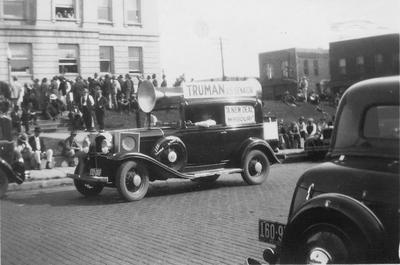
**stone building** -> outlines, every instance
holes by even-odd
[[[318,85],[324,86],[326,82],[330,79],[329,68],[329,55],[328,50],[320,49],[308,49],[293,48],[289,49],[267,52],[259,54],[260,81],[263,89],[263,98],[270,99],[280,98],[287,90],[294,96],[297,92],[297,87],[299,82],[302,77],[306,77],[309,84],[309,90],[316,90]]]
[[[92,75],[96,72],[100,74],[110,73],[121,74],[129,73],[134,74],[148,74],[161,72],[158,24],[157,15],[157,0],[11,0],[0,0],[0,80],[8,81],[11,76],[17,76],[20,80],[27,81],[36,78],[50,77],[61,74],[69,78],[73,78],[80,75],[85,78]]]
[[[330,87],[333,93],[344,92],[348,87],[357,82],[366,79],[377,77],[395,75],[399,75],[399,33],[395,34],[389,34],[356,39],[347,40],[330,43],[330,66],[331,78]]]

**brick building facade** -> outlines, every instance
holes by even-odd
[[[330,43],[330,66],[331,78],[330,87],[333,93],[342,92],[355,83],[365,79],[384,76],[399,75],[399,34],[388,34],[378,36],[334,42]]]
[[[0,80],[7,80],[12,76],[18,76],[20,80],[26,81],[36,78],[50,77],[61,74],[73,79],[77,74],[84,77],[92,76],[96,72],[101,74],[108,73],[124,74],[128,72],[134,74],[142,73],[147,74],[161,72],[158,24],[157,15],[157,0],[22,0],[0,0]]]
[[[315,90],[318,84],[323,84],[330,79],[329,70],[329,54],[327,50],[321,49],[305,49],[293,48],[283,50],[267,52],[259,54],[260,81],[263,88],[263,97],[268,99],[279,98],[288,90],[294,96],[297,92],[297,86],[300,79],[304,76],[307,78],[309,85],[309,90]]]

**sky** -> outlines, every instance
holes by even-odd
[[[187,79],[193,78],[197,80],[218,77],[222,77],[220,37],[222,41],[225,76],[250,76],[259,77],[258,60],[258,53],[295,47],[302,48],[329,48],[329,42],[383,34],[400,32],[400,0],[159,0],[158,4],[160,40],[161,66],[163,71],[171,81],[180,75],[184,73]]]

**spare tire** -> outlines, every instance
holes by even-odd
[[[151,155],[157,160],[171,168],[178,171],[183,169],[187,163],[187,151],[185,145],[180,138],[173,136],[168,136],[162,138],[157,141],[152,150]]]

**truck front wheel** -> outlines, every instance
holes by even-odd
[[[122,164],[119,168],[117,172],[116,181],[116,186],[119,192],[124,199],[128,201],[136,201],[142,199],[146,194],[148,190],[149,186],[149,176],[147,168],[143,164],[139,162],[133,161],[127,161]]]

